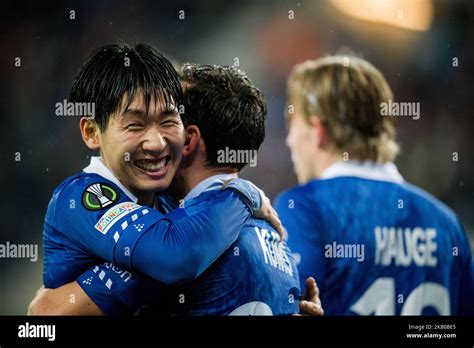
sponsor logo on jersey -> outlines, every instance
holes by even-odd
[[[109,262],[105,262],[102,266],[93,266],[92,270],[98,277],[101,282],[105,284],[105,285],[110,291],[114,284],[111,278],[107,276],[109,274],[104,270],[110,270],[114,272],[119,275],[121,280],[125,283],[132,278],[132,274],[130,272],[123,270]],[[92,284],[93,277],[90,277],[82,281],[83,284],[88,285]]]
[[[95,211],[100,210],[109,206],[118,201],[120,196],[118,192],[110,186],[106,184],[102,183],[96,183],[88,186],[84,191],[82,197],[82,203],[85,208],[89,210]]]
[[[125,202],[116,205],[109,209],[99,220],[94,227],[100,232],[105,235],[114,224],[123,217],[129,213],[140,208],[141,206],[136,204],[132,202]]]

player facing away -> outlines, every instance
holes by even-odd
[[[193,279],[199,275],[233,243],[251,214],[260,204],[259,192],[241,179],[232,180],[227,189],[219,190],[204,203],[197,202],[191,210],[181,209],[179,221],[156,210],[156,194],[169,186],[180,162],[186,137],[178,109],[182,101],[182,91],[177,72],[168,60],[152,47],[147,45],[107,45],[96,50],[84,64],[76,77],[71,92],[71,102],[95,104],[95,118],[81,117],[80,128],[84,142],[92,150],[99,150],[101,156],[92,158],[91,163],[84,171],[68,178],[55,189],[46,214],[44,228],[44,286],[54,288],[73,281],[91,266],[102,261],[108,261],[127,270],[136,270],[165,283],[174,283]]]
[[[456,315],[471,313],[474,294],[471,250],[462,226],[453,211],[428,193],[404,181],[393,162],[398,151],[392,117],[381,116],[381,108],[393,99],[391,90],[382,74],[369,62],[356,57],[330,56],[296,65],[288,81],[287,120],[289,131],[286,141],[290,150],[299,185],[280,194],[276,200],[275,207],[289,235],[288,245],[295,252],[301,280],[310,274],[317,277],[326,314],[333,315]]]
[[[171,287],[134,273],[125,273],[110,263],[98,264],[78,278],[77,282],[88,297],[104,314],[132,314],[143,305],[148,306],[147,314],[161,312],[179,315],[290,315],[298,312],[300,295],[298,274],[295,263],[284,242],[280,242],[276,230],[264,220],[251,218],[242,229],[236,242],[210,267],[192,282]],[[181,76],[184,89],[184,101],[185,111],[183,118],[186,129],[186,140],[181,164],[168,191],[169,195],[160,197],[162,210],[173,210],[168,216],[177,222],[185,216],[185,209],[177,208],[178,202],[189,211],[194,209],[196,204],[210,205],[226,180],[235,179],[240,171],[247,163],[219,157],[220,150],[226,148],[232,151],[257,152],[264,138],[264,123],[266,115],[266,107],[263,95],[242,72],[235,68],[212,66],[201,66],[188,64],[183,66]],[[224,207],[221,217],[225,220],[227,212]],[[84,314],[80,308],[74,313]]]

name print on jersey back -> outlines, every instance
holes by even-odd
[[[437,233],[435,228],[427,228],[425,229],[418,227],[412,229],[408,228],[384,227],[377,226],[374,231],[376,244],[375,260],[375,264],[383,266],[389,266],[393,264],[397,266],[409,266],[412,264],[419,266],[436,267],[438,261],[435,253],[437,249],[436,239]]]

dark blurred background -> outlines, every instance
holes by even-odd
[[[349,50],[370,61],[382,71],[391,85],[398,101],[421,103],[421,117],[418,121],[407,117],[395,119],[402,151],[396,162],[405,179],[429,191],[456,211],[471,238],[474,232],[473,117],[472,87],[473,83],[474,1],[390,0],[280,1],[217,0],[211,1],[49,1],[27,2],[21,0],[3,2],[0,6],[1,70],[0,116],[1,120],[1,164],[0,243],[33,243],[41,246],[43,218],[52,191],[64,178],[82,170],[88,164],[90,154],[81,141],[76,117],[55,117],[55,104],[67,99],[72,80],[81,63],[95,47],[114,42],[150,42],[174,61],[227,65],[238,64],[265,93],[269,109],[266,139],[259,153],[257,167],[245,169],[244,175],[263,189],[271,199],[280,191],[296,184],[289,153],[285,145],[285,81],[293,64],[328,54]],[[24,314],[35,291],[42,283],[42,251],[37,263],[26,259],[0,259],[0,314]],[[14,66],[16,57],[21,58],[21,67]],[[15,161],[18,152],[22,161]]]

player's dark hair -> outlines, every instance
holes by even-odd
[[[199,127],[201,134],[206,146],[207,163],[208,167],[231,167],[240,171],[247,163],[218,163],[218,150],[224,151],[226,147],[230,150],[258,150],[265,137],[265,120],[267,112],[265,100],[261,91],[255,87],[245,73],[234,67],[223,66],[199,65],[186,63],[180,67],[180,77],[183,84],[184,94],[184,108],[183,121],[186,126],[193,124]]]
[[[153,47],[147,44],[128,45],[124,44],[111,44],[96,49],[88,59],[82,65],[73,83],[70,94],[70,101],[80,103],[95,103],[95,120],[102,132],[106,129],[110,116],[121,107],[123,96],[127,94],[127,103],[124,110],[129,107],[139,89],[143,90],[147,114],[152,97],[156,103],[163,102],[167,105],[173,101],[176,106],[182,103],[182,91],[178,75],[171,62]]]

